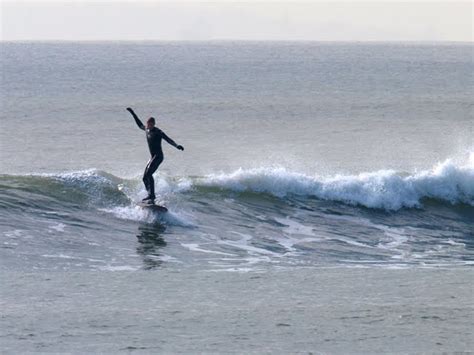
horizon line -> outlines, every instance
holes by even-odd
[[[240,39],[237,38],[233,39],[0,39],[0,43],[23,42],[73,42],[85,43],[102,42],[126,42],[130,43],[137,42],[212,42],[302,42],[325,43],[457,43],[474,44],[474,40],[467,41],[463,40],[399,40],[395,39],[379,40],[364,39],[362,40],[335,40],[313,39]]]

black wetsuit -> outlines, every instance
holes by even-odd
[[[147,199],[153,200],[155,199],[153,174],[157,169],[164,159],[161,143],[163,139],[175,147],[182,150],[182,147],[178,145],[162,131],[156,127],[149,129],[146,128],[136,115],[132,113],[136,123],[140,129],[145,130],[149,149],[151,156],[150,160],[147,164],[143,177],[143,181],[146,189],[148,193]]]

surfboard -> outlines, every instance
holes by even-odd
[[[168,211],[168,210],[166,207],[154,204],[151,204],[141,202],[137,203],[138,206],[146,209],[153,210],[151,211],[157,212],[164,213]]]

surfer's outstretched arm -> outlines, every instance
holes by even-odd
[[[126,110],[130,112],[134,119],[137,125],[140,129],[145,130],[145,127],[133,110],[132,108],[128,107]]]
[[[161,130],[162,134],[162,138],[168,142],[171,145],[175,147],[180,150],[184,150],[184,148],[180,145],[179,145],[175,142],[162,131]]]

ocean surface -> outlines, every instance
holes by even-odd
[[[106,275],[148,272],[147,278],[178,273],[180,278],[201,277],[208,286],[228,275],[244,273],[262,278],[278,271],[295,273],[296,290],[305,283],[308,272],[319,275],[333,269],[355,272],[364,268],[377,277],[379,288],[394,287],[380,281],[393,270],[405,270],[413,281],[411,271],[448,269],[458,277],[459,290],[471,289],[474,252],[474,47],[468,43],[417,44],[285,42],[44,42],[4,43],[0,44],[1,85],[0,140],[0,269],[6,281],[19,274],[57,275],[67,283],[67,272],[85,273],[116,286]],[[165,159],[154,177],[159,201],[170,209],[166,215],[154,214],[135,205],[146,195],[141,178],[149,156],[145,138],[125,108],[131,106],[143,120],[154,115],[158,126],[185,149],[183,153],[164,142]],[[37,351],[61,351],[69,349],[52,340],[43,347],[34,342],[19,348],[23,341],[6,335],[12,350]],[[328,351],[381,351],[384,342],[366,348],[322,347]],[[214,343],[215,347],[185,348],[189,351],[228,351]],[[36,293],[33,277],[23,296]],[[141,349],[179,351],[179,347],[146,348]],[[468,343],[439,350],[463,350]],[[472,323],[472,302],[465,301],[469,316]],[[10,290],[7,298],[13,302],[18,294]],[[90,351],[106,351],[112,348],[90,347]],[[13,320],[18,308],[7,308]],[[394,344],[400,344],[401,333],[395,333]],[[266,348],[237,348],[251,352]],[[255,295],[248,295],[248,303],[255,302]],[[116,309],[128,307],[125,299]],[[434,350],[429,345],[416,351]],[[334,290],[321,294],[328,299]],[[446,314],[454,314],[445,303]],[[399,298],[400,310],[406,304]],[[294,278],[286,275],[287,284]]]

